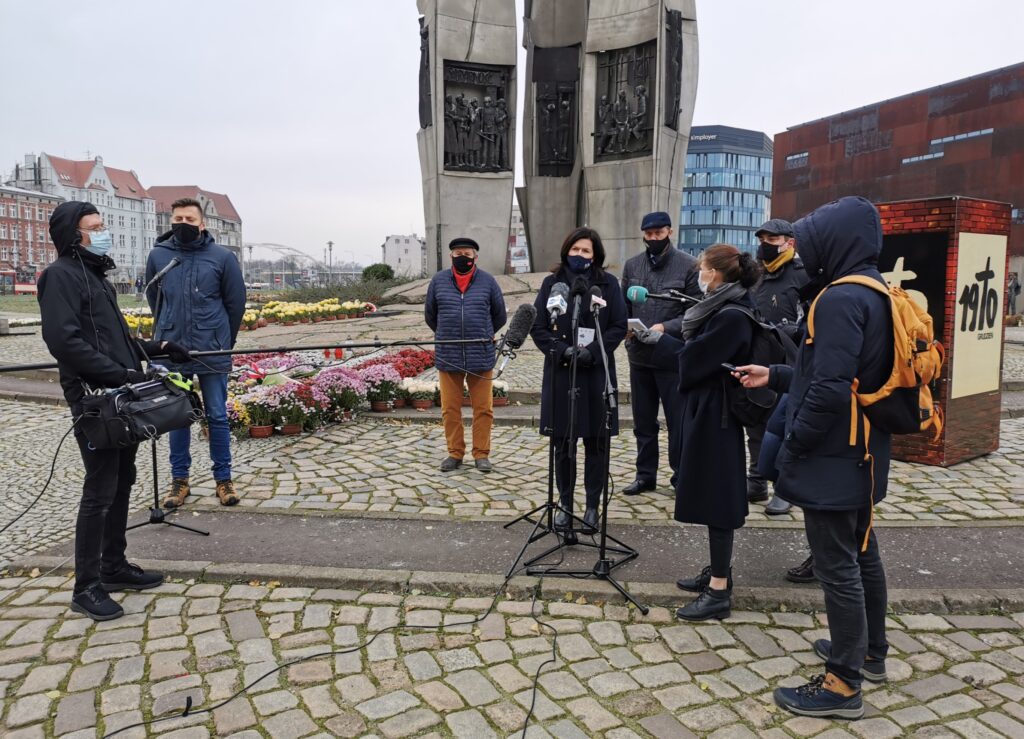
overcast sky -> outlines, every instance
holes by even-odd
[[[83,4],[67,0],[0,0],[0,171],[6,177],[25,153],[43,151],[72,158],[100,155],[112,166],[136,170],[145,186],[194,184],[230,195],[242,217],[245,241],[286,243],[320,258],[326,241],[335,241],[334,260],[377,261],[385,234],[424,232],[420,174],[416,145],[419,42],[415,0],[107,0]],[[700,79],[694,124],[724,124],[776,133],[788,126],[1021,61],[1024,6],[1016,0],[862,0],[853,4],[807,0],[698,0]]]

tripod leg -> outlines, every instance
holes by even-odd
[[[170,526],[188,531],[194,533],[206,536],[210,536],[210,532],[170,521],[166,521],[162,522]]]
[[[603,575],[601,578],[612,585],[626,600],[636,606],[641,613],[645,615],[649,614],[649,608],[641,604],[622,587],[621,584],[612,577],[608,575]]]

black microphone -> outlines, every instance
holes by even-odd
[[[166,274],[181,263],[181,259],[177,257],[173,257],[168,263],[168,264],[155,274],[153,278],[146,284],[144,291],[153,285],[161,281]]]
[[[498,348],[496,352],[504,354],[504,358],[496,376],[500,376],[509,362],[514,357],[514,350],[519,349],[525,341],[536,319],[537,311],[533,305],[528,303],[519,306],[512,318]]]
[[[603,297],[602,291],[600,287],[595,285],[590,288],[590,310],[596,314],[601,308],[607,307],[607,302]]]
[[[558,318],[566,313],[568,309],[567,299],[569,295],[569,286],[563,282],[559,282],[552,286],[546,305],[546,308],[549,314],[551,328],[554,329],[557,322]]]

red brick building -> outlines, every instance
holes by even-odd
[[[1010,270],[1024,268],[1024,62],[789,128],[775,137],[772,217],[797,219],[822,204],[844,195],[862,195],[876,202],[956,195],[1011,203]]]
[[[11,293],[15,284],[34,285],[36,275],[57,257],[48,233],[48,222],[50,215],[57,204],[63,201],[61,197],[10,186],[0,186],[0,293]]]

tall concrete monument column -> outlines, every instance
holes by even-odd
[[[557,260],[560,242],[574,225],[589,225],[601,233],[608,255],[608,265],[621,268],[626,259],[644,248],[638,226],[643,213],[656,210],[669,211],[675,223],[679,216],[687,145],[696,91],[698,56],[695,0],[535,0],[527,5],[525,44],[528,50],[527,121],[524,126],[524,170],[527,182],[524,215],[535,270]],[[566,146],[566,118],[574,150]]]
[[[428,275],[447,266],[447,243],[457,236],[469,236],[481,245],[479,264],[490,273],[501,274],[505,270],[514,183],[513,160],[516,125],[516,66],[517,38],[515,4],[510,0],[416,0],[420,18],[421,55],[420,66],[420,128],[417,137],[423,183]]]

